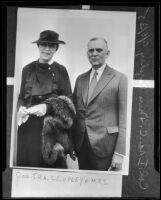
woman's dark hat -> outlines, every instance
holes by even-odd
[[[61,44],[65,44],[65,42],[60,40],[59,39],[59,34],[54,31],[48,30],[46,30],[40,33],[40,37],[37,41],[31,42],[34,43],[41,43],[45,42],[48,43]]]

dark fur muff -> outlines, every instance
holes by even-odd
[[[76,113],[74,105],[70,99],[68,97],[64,96],[59,96],[57,97],[52,97],[46,100],[45,103],[50,104],[51,110],[49,114],[44,117],[42,135],[42,154],[44,161],[53,167],[59,162],[60,163],[58,167],[59,168],[67,168],[66,157],[67,153],[72,154],[72,146],[70,134],[70,130],[73,124],[74,116],[75,118]]]

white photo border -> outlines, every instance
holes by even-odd
[[[63,171],[67,171],[97,173],[128,175],[129,171],[130,149],[131,121],[132,110],[133,82],[134,61],[135,43],[136,17],[136,12],[111,11],[85,10],[75,10],[69,9],[65,10],[59,9],[35,8],[18,8],[17,21],[16,49],[15,70],[14,83],[13,106],[12,120],[11,137],[10,162],[10,167],[15,168],[23,168],[28,169],[28,167],[16,167],[16,154],[17,136],[16,107],[20,86],[22,67],[23,67],[30,62],[36,60],[38,56],[37,46],[31,43],[35,40],[38,39],[39,33],[44,30],[51,29],[57,31],[60,35],[60,40],[65,40],[66,45],[62,45],[54,57],[55,60],[66,67],[68,71],[73,91],[76,77],[90,68],[86,53],[87,47],[87,43],[89,39],[96,36],[103,37],[108,41],[109,49],[111,53],[107,61],[108,64],[115,69],[122,72],[127,75],[128,79],[127,127],[126,154],[123,166],[123,170],[118,172],[110,171],[87,171],[75,169],[68,169],[66,170],[50,168],[31,168],[33,169]]]

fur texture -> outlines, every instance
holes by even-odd
[[[68,97],[64,96],[60,96],[56,97],[51,97],[44,102],[50,105],[50,110],[49,114],[44,117],[42,135],[42,153],[44,161],[53,167],[56,166],[60,168],[67,168],[66,157],[67,153],[71,154],[72,157],[72,146],[70,132],[71,126],[72,128],[74,118],[76,114],[76,111],[74,105],[70,99]],[[57,163],[59,163],[59,166],[57,166]]]

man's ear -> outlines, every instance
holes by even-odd
[[[107,56],[111,55],[110,54],[110,52],[111,51],[107,50]]]
[[[107,59],[110,53],[110,51],[108,49],[106,53],[106,57]]]

